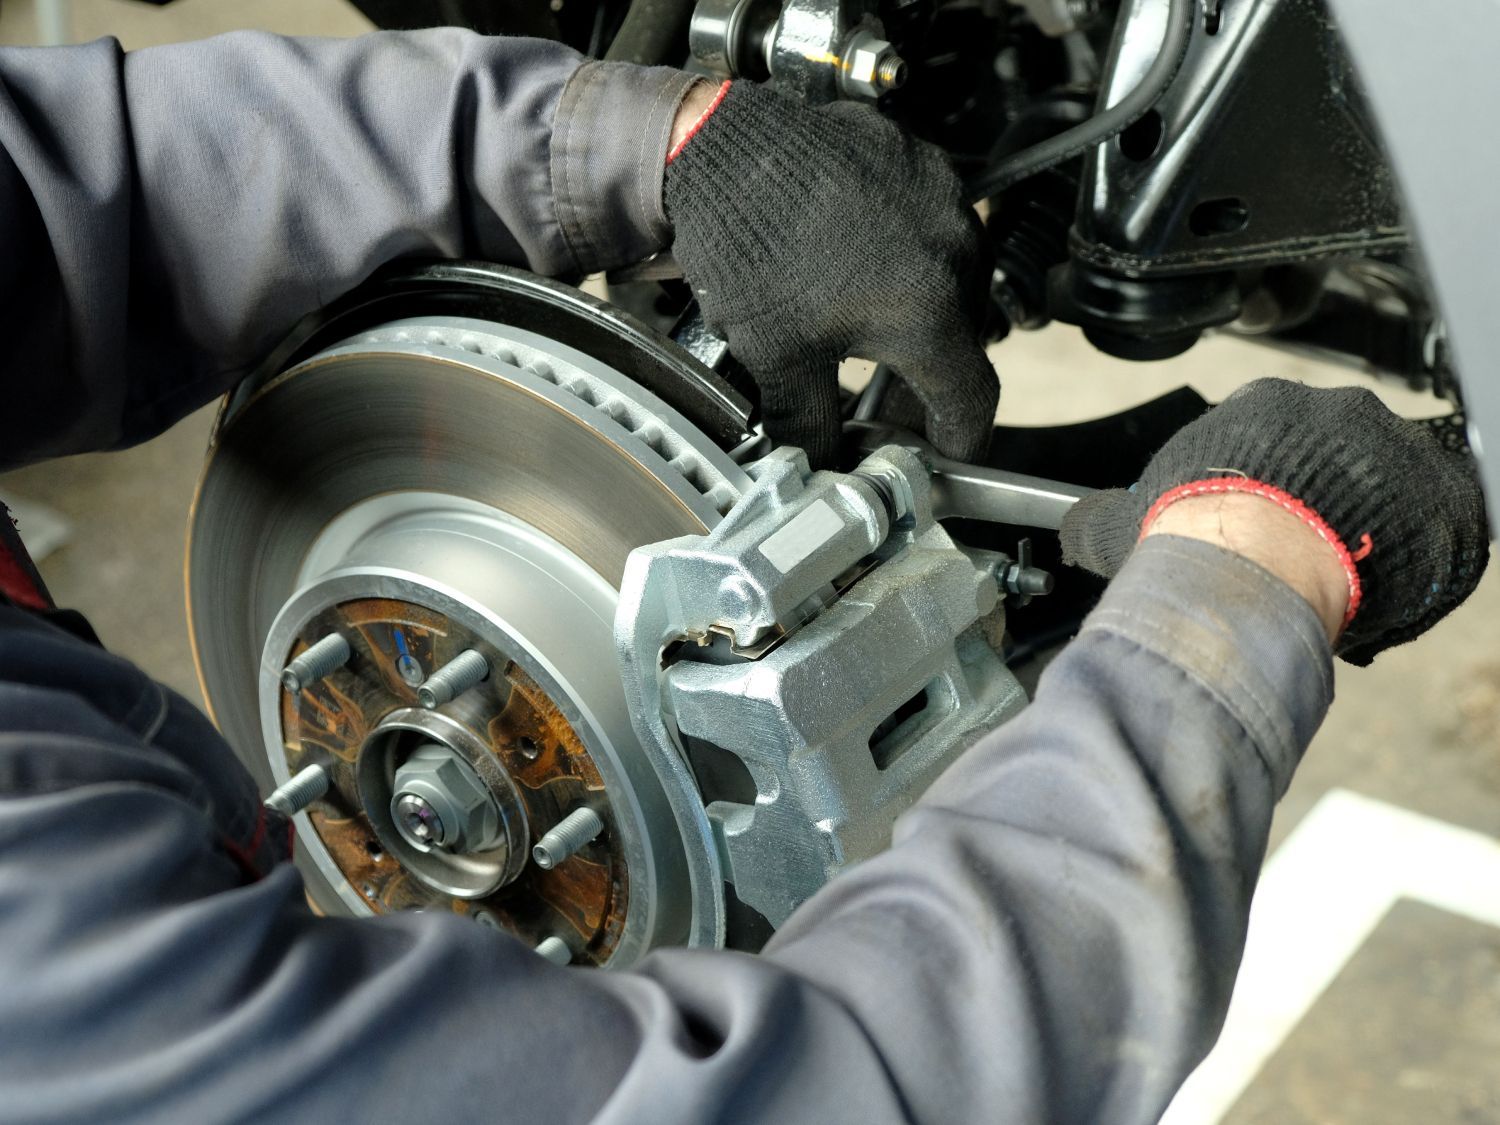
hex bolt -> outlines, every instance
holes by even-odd
[[[350,646],[343,636],[337,633],[333,633],[321,639],[290,661],[281,674],[280,679],[284,689],[298,694],[305,687],[322,679],[347,662],[351,654]]]
[[[572,952],[565,942],[554,936],[549,936],[541,941],[535,948],[536,953],[555,964],[565,966],[572,961]]]
[[[433,672],[418,690],[418,698],[423,708],[432,709],[450,701],[486,679],[490,673],[487,659],[476,650],[470,649],[461,653],[445,665]]]
[[[330,778],[323,766],[314,764],[306,767],[272,792],[264,801],[264,807],[289,817],[304,809],[327,792],[330,785]]]
[[[602,819],[591,808],[579,807],[570,813],[543,836],[532,849],[532,859],[542,870],[550,870],[598,836],[604,826]]]

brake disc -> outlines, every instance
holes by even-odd
[[[454,910],[538,944],[558,938],[576,963],[624,966],[659,944],[714,945],[724,940],[723,877],[701,801],[683,764],[645,749],[634,734],[616,669],[611,630],[622,568],[633,547],[712,528],[749,483],[740,468],[694,421],[601,360],[549,334],[476,317],[422,316],[389,321],[334,340],[231,400],[217,427],[191,518],[188,563],[190,629],[203,692],[221,729],[265,789],[316,763],[332,778],[327,794],[298,815],[299,857],[316,907],[355,914],[407,909]],[[290,661],[334,633],[348,656],[305,684],[281,674]],[[532,845],[562,824],[563,847],[545,868],[531,859]],[[628,347],[673,347],[637,333]],[[598,330],[598,305],[583,310]]]

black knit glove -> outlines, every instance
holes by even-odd
[[[844,102],[812,108],[738,80],[669,162],[663,200],[675,231],[674,254],[700,301],[707,324],[724,337],[760,385],[763,421],[774,439],[803,447],[815,465],[832,461],[840,427],[837,362],[850,355],[886,363],[913,388],[925,407],[927,436],[943,454],[962,459],[980,458],[987,447],[1000,388],[979,340],[989,267],[976,215],[962,203],[960,184],[940,151],[907,135],[869,107]]]
[[[1281,380],[1265,379],[1249,384],[1171,438],[1153,458],[1137,486],[1100,492],[1078,503],[1065,518],[1061,533],[1065,561],[1112,578],[1161,509],[1183,496],[1232,491],[1254,492],[1278,501],[1327,537],[1351,576],[1351,605],[1337,651],[1348,662],[1365,666],[1382,650],[1418,637],[1464,600],[1475,589],[1489,558],[1488,532],[1482,495],[1471,461],[1444,449],[1425,427],[1392,414],[1371,392],[1361,389],[1320,390]]]

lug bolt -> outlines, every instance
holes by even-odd
[[[550,870],[598,836],[604,827],[602,819],[590,808],[579,806],[544,835],[532,849],[532,857],[535,863],[544,870]]]
[[[264,801],[265,807],[289,817],[304,809],[327,792],[330,782],[329,776],[323,766],[314,764],[306,767],[272,792]]]
[[[556,965],[568,965],[572,960],[572,952],[565,942],[553,935],[542,940],[535,948],[535,952]]]
[[[332,633],[312,645],[292,660],[281,673],[281,684],[289,691],[297,693],[310,684],[320,680],[344,664],[350,658],[351,652],[348,642],[338,633]]]
[[[476,650],[470,649],[461,653],[448,663],[435,671],[418,690],[418,698],[423,708],[432,709],[450,701],[486,679],[489,674],[489,666],[484,656]]]

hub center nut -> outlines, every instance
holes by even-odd
[[[415,846],[428,845],[441,845],[444,841],[444,827],[440,816],[430,803],[414,793],[404,792],[397,796],[393,810],[393,819],[404,838]]]
[[[466,760],[448,748],[432,742],[419,746],[395,772],[391,810],[392,820],[405,842],[424,853],[438,849],[460,853],[489,851],[503,843],[501,813],[496,799]]]

